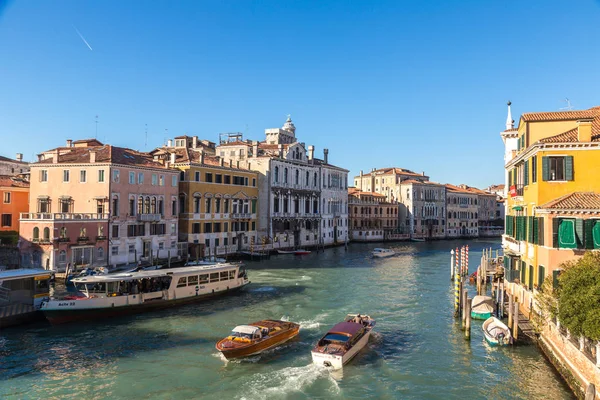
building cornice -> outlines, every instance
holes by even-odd
[[[547,143],[536,142],[524,151],[523,151],[505,165],[505,170],[513,167],[520,162],[531,157],[541,151],[568,150],[600,149],[600,142],[583,142]]]

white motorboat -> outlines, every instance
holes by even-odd
[[[363,348],[367,345],[372,330],[375,325],[375,321],[367,315],[353,314],[348,314],[344,321],[333,326],[319,341],[312,350],[312,355],[313,363],[337,370],[341,369]]]
[[[393,250],[384,248],[375,248],[372,253],[373,257],[382,258],[394,256],[396,254]]]
[[[510,330],[503,322],[498,319],[494,317],[490,317],[483,323],[482,327],[484,334],[485,338],[490,345],[507,345],[512,343],[512,336]]]
[[[42,303],[41,310],[49,321],[55,324],[78,320],[94,319],[119,315],[143,312],[148,310],[173,306],[201,300],[214,296],[231,292],[244,286],[249,283],[246,271],[240,268],[240,264],[223,263],[214,265],[186,267],[90,276],[74,278],[73,282],[79,294],[58,299],[54,298]]]

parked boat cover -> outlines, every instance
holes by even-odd
[[[490,313],[494,311],[493,300],[490,296],[475,296],[472,301],[472,312],[481,313]]]

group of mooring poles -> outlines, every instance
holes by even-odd
[[[470,340],[471,332],[471,298],[469,298],[467,290],[464,286],[465,278],[468,277],[469,272],[468,263],[468,245],[466,245],[451,251],[451,278],[454,282],[455,291],[454,302],[455,306],[454,317],[462,319],[461,327],[465,332],[465,339]]]

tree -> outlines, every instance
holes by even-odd
[[[559,277],[558,300],[558,315],[561,325],[565,326],[574,336],[583,336],[592,340],[600,340],[600,252],[587,252],[584,257],[575,262],[571,261],[563,264],[564,270]]]

